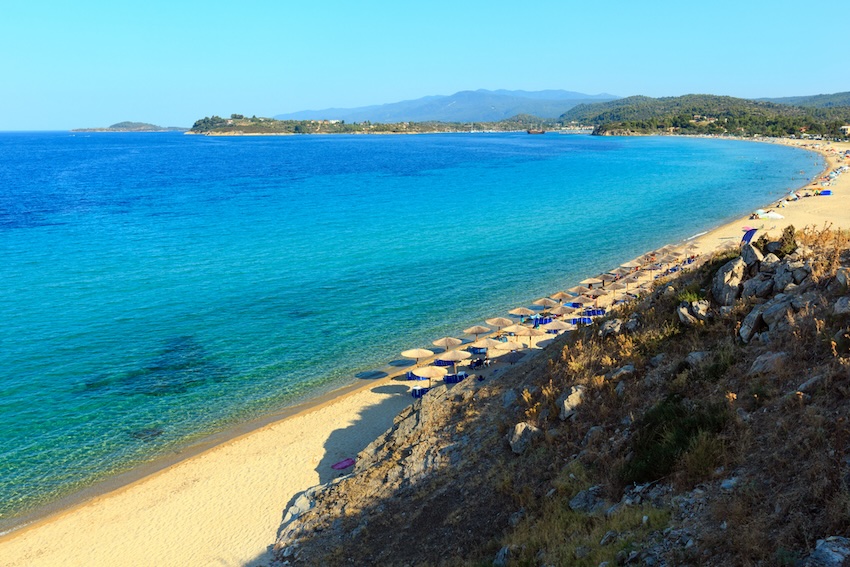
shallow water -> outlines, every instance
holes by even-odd
[[[399,357],[399,352],[475,324],[664,244],[678,241],[744,214],[803,184],[822,167],[819,156],[783,146],[722,140],[505,134],[390,136],[331,136],[216,138],[163,134],[0,133],[0,314],[4,323],[0,340],[0,522],[110,475],[164,454],[199,437],[348,382]]]

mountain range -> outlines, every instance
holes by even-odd
[[[451,95],[428,96],[413,100],[354,108],[332,108],[320,110],[307,110],[273,116],[279,120],[343,120],[347,122],[362,122],[366,121],[384,123],[437,121],[446,122],[497,122],[523,113],[541,118],[556,118],[579,104],[589,104],[613,100],[619,97],[605,93],[593,95],[563,90],[526,91],[520,90],[490,90],[480,89],[473,91],[461,91]]]

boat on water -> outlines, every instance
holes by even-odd
[[[527,132],[527,134],[545,134],[545,130],[541,129],[528,129]]]

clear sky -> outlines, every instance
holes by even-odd
[[[306,109],[365,106],[474,89],[563,89],[592,94],[667,96],[702,93],[747,97],[776,97],[850,91],[846,73],[847,35],[838,4],[809,4],[784,0],[721,0],[713,2],[546,0],[536,1],[468,0],[339,0],[148,0],[128,3],[117,0],[3,0],[0,23],[0,130],[42,130],[105,126],[124,120],[148,122],[166,126],[189,126],[202,116],[240,114],[266,116]]]

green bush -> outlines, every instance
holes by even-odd
[[[633,459],[623,467],[620,476],[625,483],[654,481],[667,475],[671,472],[682,454],[690,448],[696,439],[702,435],[705,444],[705,435],[715,435],[723,429],[728,417],[727,409],[721,404],[697,405],[690,409],[679,396],[670,396],[647,411],[638,424],[632,440]]]

